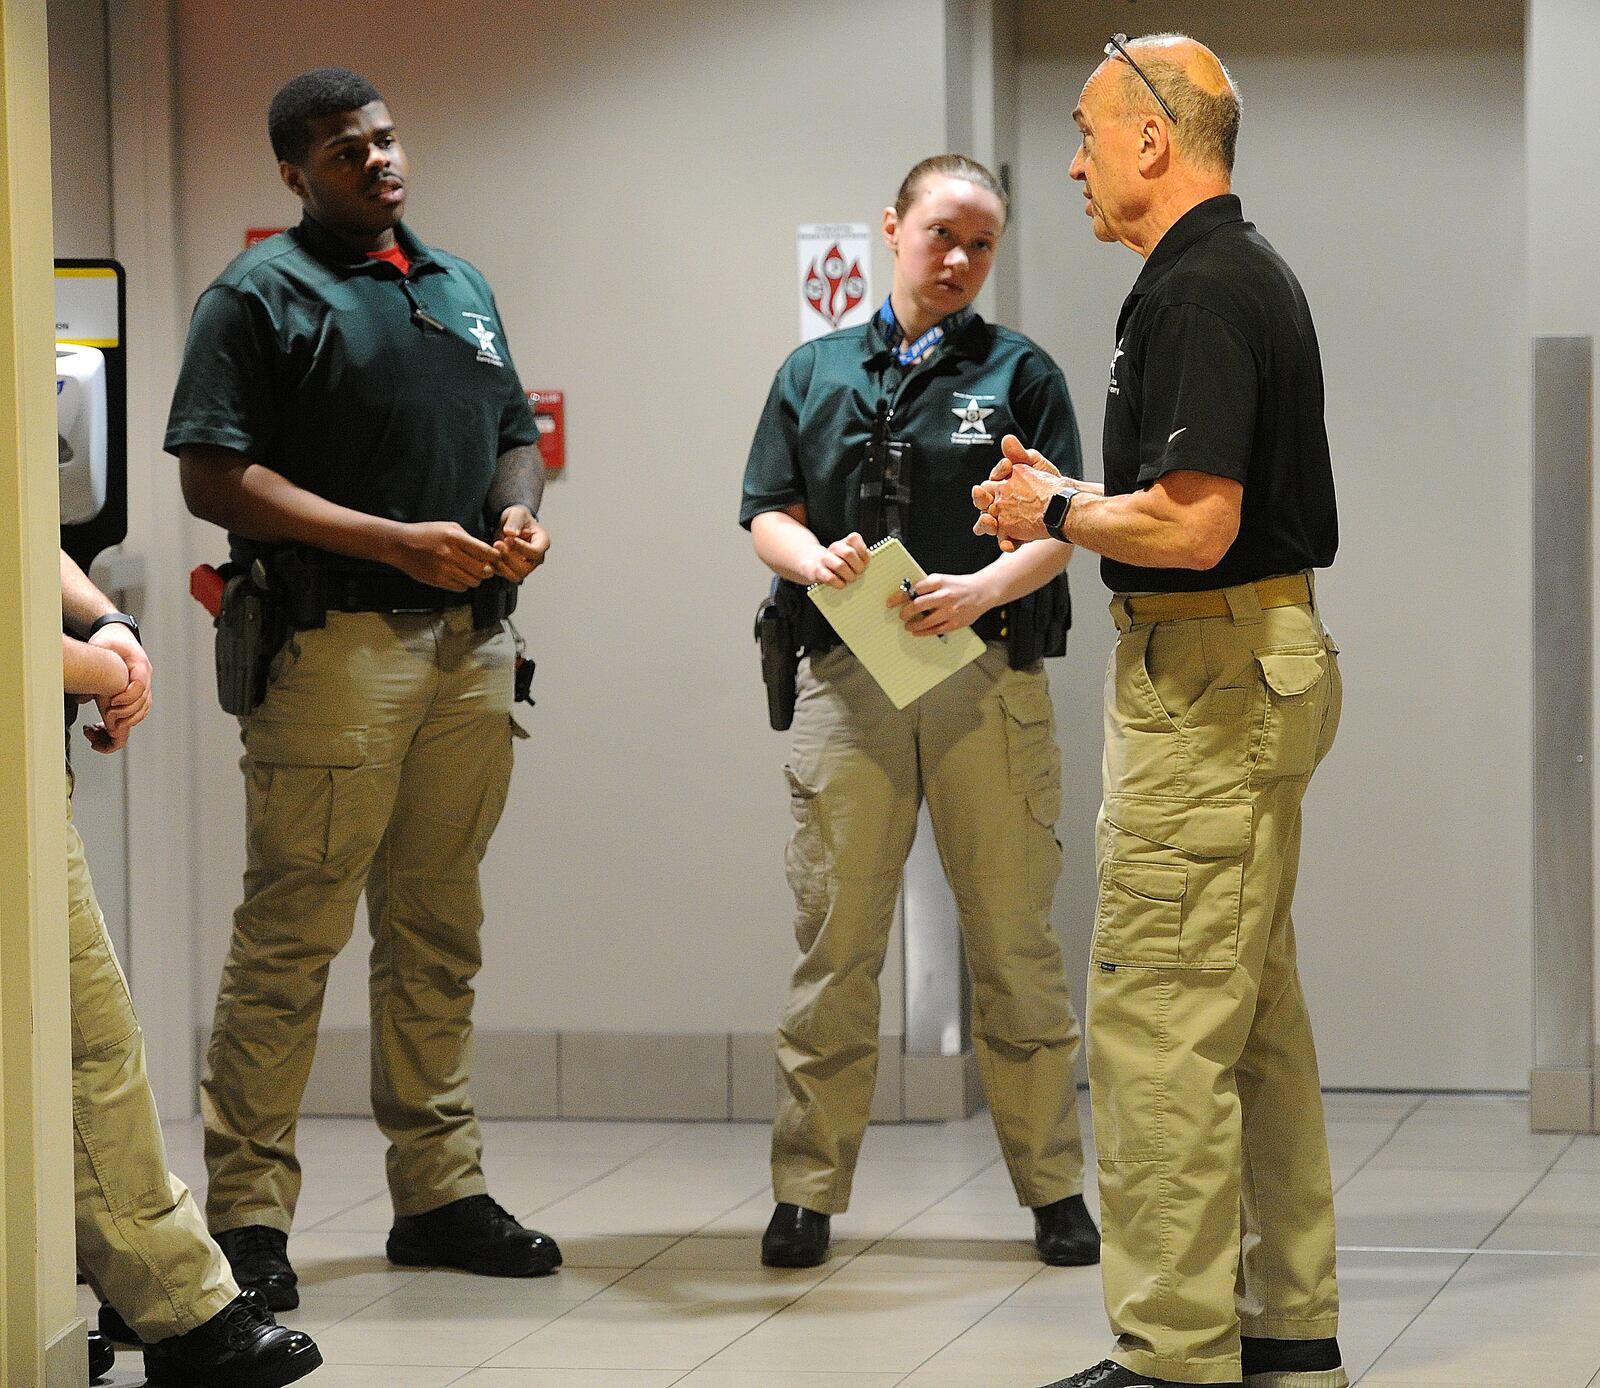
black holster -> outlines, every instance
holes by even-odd
[[[269,590],[261,560],[247,569],[229,562],[218,571],[226,580],[219,614],[215,620],[215,661],[218,699],[224,712],[241,716],[253,715],[265,697],[269,666],[289,634],[283,607]]]
[[[757,609],[754,633],[760,652],[762,675],[766,687],[769,724],[775,731],[785,731],[791,728],[796,700],[797,675],[801,649],[801,630],[805,601],[804,590],[797,584],[774,577],[768,594]]]
[[[1067,573],[1062,572],[1041,588],[1012,604],[1009,609],[1008,662],[1011,669],[1024,669],[1040,660],[1064,655],[1071,622],[1071,599]]]
[[[516,608],[519,591],[518,585],[497,576],[485,580],[471,591],[471,607],[474,630],[481,630],[493,627],[509,617]]]

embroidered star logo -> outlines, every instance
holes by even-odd
[[[956,415],[961,422],[957,430],[957,434],[973,433],[984,436],[988,436],[984,421],[995,412],[993,408],[983,407],[975,401],[969,401],[966,405],[952,408],[952,413]]]
[[[478,342],[480,351],[489,354],[498,355],[493,349],[492,344],[497,334],[487,329],[482,321],[475,321],[469,332]]]

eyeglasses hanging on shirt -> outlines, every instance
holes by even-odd
[[[441,333],[448,332],[445,324],[427,312],[417,295],[410,281],[402,278],[399,283],[412,309],[411,321],[433,329]]]

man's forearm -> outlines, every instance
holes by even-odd
[[[78,565],[64,550],[60,552],[60,575],[64,624],[80,635],[86,635],[89,628],[97,618],[116,609],[113,603],[92,582]]]
[[[398,523],[336,504],[294,484],[277,472],[227,449],[185,447],[179,456],[184,497],[191,513],[248,538],[264,542],[293,541],[338,554],[389,564]]]
[[[63,689],[68,695],[110,698],[122,692],[129,680],[129,670],[122,658],[114,651],[106,647],[91,645],[63,633]]]
[[[498,529],[500,518],[509,507],[524,505],[535,518],[538,514],[545,485],[545,471],[542,455],[536,443],[510,449],[499,456],[485,503],[486,518],[493,529]]]
[[[1064,528],[1069,541],[1120,563],[1142,567],[1208,569],[1219,563],[1232,536],[1217,546],[1222,531],[1214,526],[1197,526],[1192,515],[1173,512],[1160,492],[1149,490],[1111,497],[1082,493],[1072,501]]]

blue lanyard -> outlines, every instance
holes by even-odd
[[[974,311],[969,307],[951,314],[929,329],[908,346],[891,348],[897,362],[903,368],[913,366],[928,358],[949,333],[958,330],[972,318]],[[904,337],[892,308],[891,299],[886,297],[879,311],[879,316],[890,335],[891,342]]]

